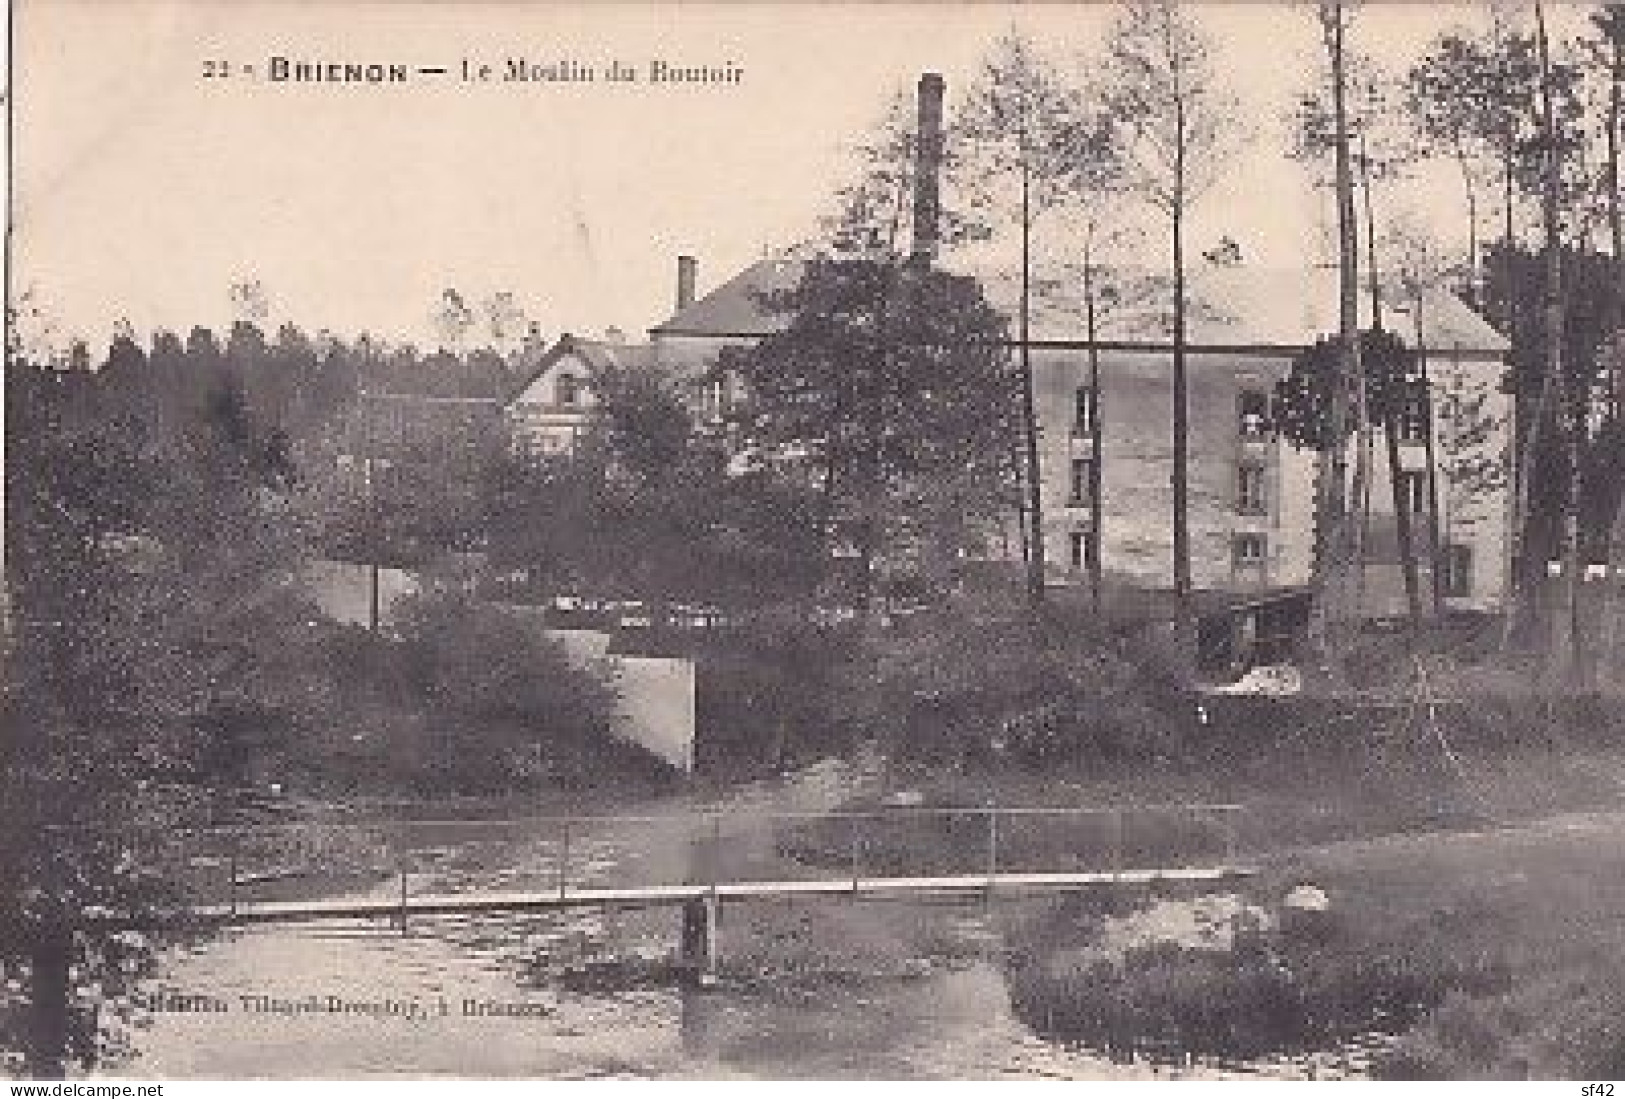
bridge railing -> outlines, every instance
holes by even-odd
[[[567,895],[578,890],[773,881],[964,877],[1043,873],[1113,872],[1231,864],[1246,853],[1243,807],[1229,804],[1126,805],[1102,807],[1014,807],[991,805],[897,806],[812,812],[719,811],[676,814],[537,817],[495,820],[317,821],[199,829],[167,829],[130,839],[131,858],[192,904],[243,907],[266,901],[348,896],[450,897],[494,893]]]

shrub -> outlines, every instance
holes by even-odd
[[[469,790],[518,786],[535,777],[558,777],[566,762],[588,759],[610,739],[616,704],[612,677],[603,665],[584,663],[568,654],[562,644],[545,636],[532,622],[509,610],[480,604],[457,594],[437,593],[413,600],[401,613],[401,642],[391,655],[386,677],[408,684],[427,718],[424,775],[428,785]]]
[[[1185,1056],[1252,1057],[1325,1048],[1367,1032],[1402,1033],[1450,996],[1495,994],[1507,987],[1507,973],[1496,964],[1455,951],[1446,934],[1412,933],[1403,944],[1373,945],[1334,916],[1308,934],[1259,926],[1237,927],[1231,950],[1155,941],[1132,946],[1115,959],[1086,951],[1051,949],[1052,929],[1043,924],[1029,930],[1030,946],[1013,954],[1009,973],[1013,1008],[1020,1017],[1049,1037],[1082,1042],[1115,1053],[1177,1053]]]
[[[1149,646],[1138,646],[1094,624],[1058,613],[1034,613],[1028,606],[994,596],[962,595],[863,640],[862,656],[850,661],[837,701],[844,714],[904,755],[963,760],[984,756],[1006,756],[1036,765],[1086,754],[1093,758],[1171,753],[1177,746],[1180,729],[1175,717],[1182,697],[1156,665]]]

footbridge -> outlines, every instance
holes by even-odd
[[[167,924],[225,927],[332,920],[373,920],[403,932],[416,920],[595,907],[609,909],[672,907],[682,912],[679,958],[702,984],[714,978],[722,947],[718,932],[724,905],[788,898],[846,900],[928,898],[989,901],[995,897],[1100,890],[1224,887],[1256,873],[1242,853],[1241,807],[1225,803],[1105,807],[889,806],[860,811],[683,813],[651,816],[590,816],[479,820],[320,822],[168,832],[143,855],[167,880],[183,882],[179,902],[139,912],[87,909],[81,921],[128,926]]]

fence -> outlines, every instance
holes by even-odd
[[[995,806],[901,807],[821,812],[721,812],[657,815],[604,815],[483,820],[317,822],[167,831],[131,841],[131,859],[142,870],[167,884],[179,903],[244,911],[257,902],[336,897],[447,897],[528,893],[566,898],[576,890],[850,880],[853,884],[880,879],[997,877],[1026,874],[1104,874],[1231,865],[1246,850],[1241,807],[1222,803],[1048,808]]]

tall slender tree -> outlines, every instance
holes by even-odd
[[[1105,106],[1120,127],[1126,183],[1168,219],[1172,291],[1171,376],[1173,585],[1181,647],[1189,658],[1195,651],[1195,612],[1192,589],[1189,519],[1189,423],[1187,366],[1185,229],[1188,210],[1208,190],[1245,132],[1239,118],[1237,101],[1221,82],[1211,42],[1199,24],[1173,0],[1141,0],[1123,7],[1109,34],[1103,86]]]
[[[1400,217],[1391,224],[1385,240],[1388,268],[1394,272],[1398,288],[1409,305],[1419,381],[1418,396],[1422,406],[1416,410],[1423,419],[1427,499],[1425,545],[1430,580],[1429,589],[1431,611],[1436,618],[1444,613],[1445,605],[1444,571],[1436,407],[1429,359],[1426,306],[1430,294],[1448,285],[1455,272],[1426,230],[1415,219]]]
[[[1365,242],[1365,277],[1372,327],[1383,329],[1383,282],[1378,257],[1376,184],[1398,178],[1416,157],[1415,145],[1395,106],[1394,84],[1375,62],[1344,52],[1345,122],[1355,173],[1355,192],[1362,201]],[[1413,618],[1420,617],[1419,580],[1409,512],[1398,509],[1400,451],[1393,424],[1363,413],[1356,393],[1356,444],[1359,448],[1354,490],[1350,563],[1355,575],[1355,605],[1363,607],[1366,601],[1366,561],[1369,537],[1373,426],[1384,428],[1389,480],[1396,493],[1396,526],[1400,564]],[[1299,101],[1294,154],[1313,163],[1335,155],[1339,127],[1325,88],[1306,93]],[[1325,181],[1335,186],[1335,172]],[[1362,370],[1362,383],[1371,372]]]
[[[1598,51],[1608,72],[1608,102],[1605,126],[1605,165],[1603,175],[1611,247],[1616,273],[1614,322],[1616,329],[1607,370],[1608,418],[1617,430],[1625,414],[1625,220],[1620,169],[1621,142],[1625,140],[1625,4],[1608,2],[1591,15],[1592,22],[1599,34]],[[1620,646],[1625,643],[1625,629],[1620,626],[1625,600],[1618,577],[1625,574],[1625,506],[1617,505],[1608,538],[1609,571],[1617,578],[1610,588],[1604,628],[1613,635],[1607,654],[1620,664]]]
[[[1357,528],[1351,521],[1345,439],[1353,398],[1353,423],[1362,424],[1366,421],[1358,323],[1358,279],[1359,253],[1347,101],[1347,45],[1348,15],[1341,0],[1321,0],[1317,12],[1328,62],[1331,114],[1330,118],[1339,245],[1339,367],[1330,383],[1327,422],[1329,444],[1318,451],[1315,523],[1317,547],[1311,577],[1310,643],[1322,668],[1336,678],[1340,673],[1337,638],[1340,621],[1347,612],[1348,575],[1358,559],[1352,540]],[[1358,501],[1364,483],[1357,468],[1353,496]],[[1356,446],[1356,456],[1365,454],[1364,446]]]
[[[1564,335],[1562,206],[1563,150],[1560,144],[1552,64],[1543,3],[1537,0],[1534,7],[1539,73],[1540,132],[1543,153],[1542,198],[1546,279],[1543,304],[1547,342],[1545,359],[1546,385],[1551,387],[1559,421],[1566,429],[1565,464],[1568,483],[1563,538],[1564,591],[1556,630],[1567,635],[1559,648],[1566,650],[1570,677],[1576,687],[1585,663],[1579,617],[1580,562],[1578,520],[1579,435],[1583,429],[1583,417],[1570,398],[1564,366]]]
[[[1026,35],[1013,27],[995,41],[963,103],[959,118],[975,150],[986,197],[1006,207],[1019,241],[1017,327],[1017,351],[1021,381],[1021,412],[1030,597],[1036,604],[1044,599],[1047,564],[1041,455],[1042,445],[1031,351],[1035,232],[1042,217],[1076,197],[1072,185],[1086,162],[1107,157],[1111,148],[1098,131],[1083,126],[1078,93]]]

